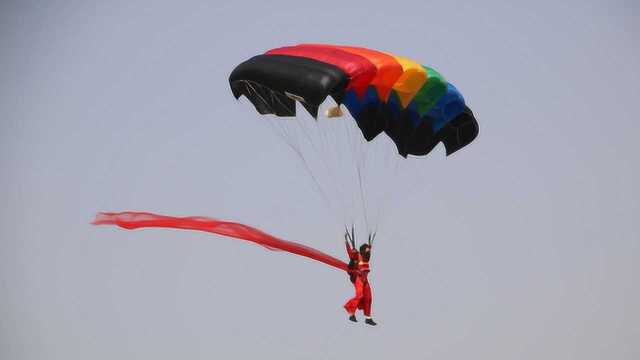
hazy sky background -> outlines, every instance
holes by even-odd
[[[166,3],[131,1],[3,1],[0,7],[0,353],[2,359],[387,359],[640,359],[640,261],[639,120],[636,113],[640,92],[639,6],[635,1],[499,2],[416,1],[412,2],[300,1],[227,2],[185,1]],[[353,291],[341,272],[299,257],[266,251],[254,245],[206,234],[163,230],[128,231],[88,225],[96,210],[146,210],[179,215],[204,215],[243,222],[343,257],[340,231],[289,149],[265,127],[256,126],[258,115],[246,101],[234,101],[226,78],[235,65],[266,49],[301,42],[321,42],[361,45],[412,57],[439,70],[462,91],[480,123],[480,136],[473,144],[448,159],[438,150],[424,161],[430,180],[394,212],[384,235],[378,240],[371,277],[378,328],[348,322],[342,305]]]

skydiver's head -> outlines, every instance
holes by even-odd
[[[371,253],[371,249],[370,245],[366,244],[362,244],[359,249],[359,250],[361,257],[363,260],[368,262],[370,258]]]

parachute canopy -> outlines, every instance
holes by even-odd
[[[448,156],[473,141],[478,134],[478,124],[459,91],[435,70],[406,58],[388,53],[358,47],[314,44],[304,44],[273,49],[261,55],[255,56],[237,66],[230,75],[229,81],[234,96],[238,98],[244,95],[250,100],[260,114],[273,114],[284,117],[296,115],[295,101],[299,102],[313,117],[317,118],[319,106],[330,95],[339,105],[344,104],[355,120],[365,139],[370,141],[383,132],[390,137],[396,145],[400,155],[426,155],[441,141],[444,145]]]

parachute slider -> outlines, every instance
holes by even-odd
[[[342,117],[344,114],[341,109],[340,105],[335,105],[337,106],[333,106],[325,110],[325,115],[327,118],[331,118]]]

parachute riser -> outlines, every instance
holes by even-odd
[[[356,244],[355,227],[353,224],[350,230],[346,225],[345,228],[345,240],[350,243],[351,247],[354,249],[356,248]],[[375,232],[370,232],[368,236],[367,244],[371,247],[373,246],[373,243],[377,234],[377,232],[373,231]]]

